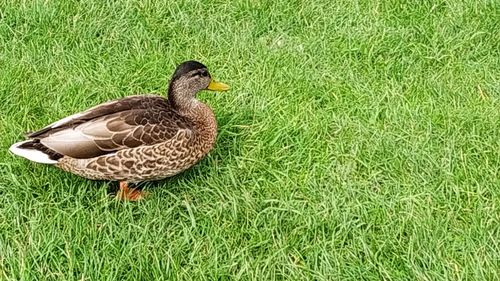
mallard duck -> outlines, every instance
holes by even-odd
[[[101,104],[79,113],[69,116],[51,124],[40,130],[27,134],[27,140],[13,144],[9,149],[12,153],[35,162],[53,165],[65,171],[93,180],[111,180],[120,182],[117,197],[126,200],[137,200],[143,198],[144,194],[140,189],[129,188],[129,184],[162,179],[175,175],[191,167],[208,154],[215,144],[217,133],[217,124],[213,111],[205,104],[199,101],[196,96],[201,90],[224,91],[229,89],[228,85],[213,80],[206,66],[196,61],[185,61],[177,67],[169,83],[167,98],[155,95],[135,95]]]

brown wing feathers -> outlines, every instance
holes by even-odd
[[[114,152],[123,149],[136,147],[142,145],[151,145],[171,139],[182,129],[192,128],[192,124],[173,110],[164,98],[153,96],[133,96],[92,108],[60,124],[55,123],[39,131],[29,135],[34,141],[29,143],[36,143],[38,150],[42,145],[45,150],[49,150],[58,155],[65,155],[75,158],[89,158]]]
[[[147,109],[149,108],[164,109],[169,107],[167,100],[163,97],[150,95],[151,96],[132,96],[98,105],[78,114],[75,118],[69,119],[65,122],[54,126],[57,122],[46,127],[38,131],[26,134],[28,138],[35,138],[42,137],[48,133],[52,133],[56,130],[58,130],[87,122],[88,121],[100,117],[132,109]]]

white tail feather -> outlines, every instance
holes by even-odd
[[[25,141],[24,141],[13,144],[9,149],[10,152],[14,154],[25,158],[31,161],[44,164],[55,164],[58,162],[55,160],[50,159],[48,155],[38,150],[21,148],[19,146],[25,143],[31,141],[29,140]]]

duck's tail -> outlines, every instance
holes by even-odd
[[[42,144],[36,139],[28,140],[16,143],[12,145],[9,149],[10,152],[14,154],[25,158],[31,161],[44,164],[54,164],[58,163],[58,159],[62,157],[62,155],[48,148]]]

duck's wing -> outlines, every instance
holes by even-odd
[[[120,99],[107,102],[93,107],[82,112],[77,113],[57,121],[35,132],[30,132],[26,134],[26,138],[42,138],[57,131],[73,126],[84,123],[90,120],[104,116],[120,112],[134,109],[161,108],[169,107],[167,100],[161,96],[153,95],[136,95],[134,96],[130,96]]]
[[[174,138],[181,132],[191,135],[192,123],[172,110],[165,98],[150,96],[136,96],[100,105],[78,114],[63,119],[37,132],[30,134],[29,137],[38,141],[45,146],[62,155],[77,158],[89,158],[111,153],[124,149],[136,147],[143,145],[150,145],[169,140]]]

